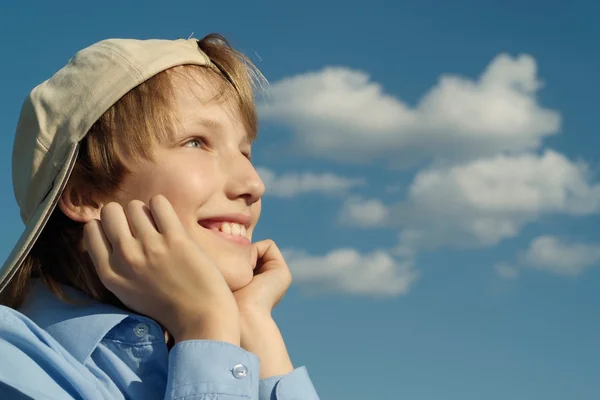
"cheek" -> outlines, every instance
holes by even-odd
[[[215,190],[214,183],[210,178],[210,174],[195,172],[196,168],[169,168],[156,169],[143,175],[138,176],[135,183],[136,187],[131,193],[137,192],[139,195],[138,199],[148,202],[150,198],[158,194],[163,195],[169,200],[181,220],[187,224],[191,216],[195,216],[197,209],[211,197]]]

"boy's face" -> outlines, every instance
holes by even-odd
[[[261,200],[265,187],[247,156],[251,149],[243,122],[227,103],[213,100],[215,93],[211,86],[192,83],[177,84],[181,78],[175,77],[175,91],[174,106],[180,117],[181,129],[176,130],[172,141],[160,144],[156,150],[154,160],[135,164],[123,161],[130,171],[123,183],[117,201],[123,205],[134,199],[143,200],[146,204],[153,195],[163,194],[171,202],[187,232],[215,262],[232,291],[247,285],[253,278],[250,245],[250,240],[261,211]]]

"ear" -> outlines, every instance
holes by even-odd
[[[100,211],[103,205],[104,204],[97,202],[94,198],[93,204],[84,204],[81,198],[74,189],[73,185],[69,181],[59,199],[58,205],[63,213],[72,220],[77,222],[86,223],[95,219],[100,219]]]

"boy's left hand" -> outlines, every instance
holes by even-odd
[[[233,293],[238,305],[240,312],[247,312],[255,315],[270,316],[273,309],[281,300],[290,286],[292,281],[292,276],[280,250],[272,240],[263,240],[253,244],[251,256],[254,269],[254,275],[253,279],[249,284]]]
[[[254,270],[255,275],[249,284],[233,293],[238,305],[241,325],[241,346],[259,357],[261,366],[260,375],[261,380],[272,376],[286,375],[294,370],[282,336],[271,314],[274,307],[280,302],[291,283],[292,277],[289,269],[277,245],[271,239],[253,243],[252,254],[252,263],[256,262]]]

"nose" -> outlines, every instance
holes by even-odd
[[[226,187],[226,196],[232,200],[243,198],[248,205],[253,204],[260,200],[265,191],[265,185],[251,162],[241,153],[233,157],[228,160],[228,177]]]

